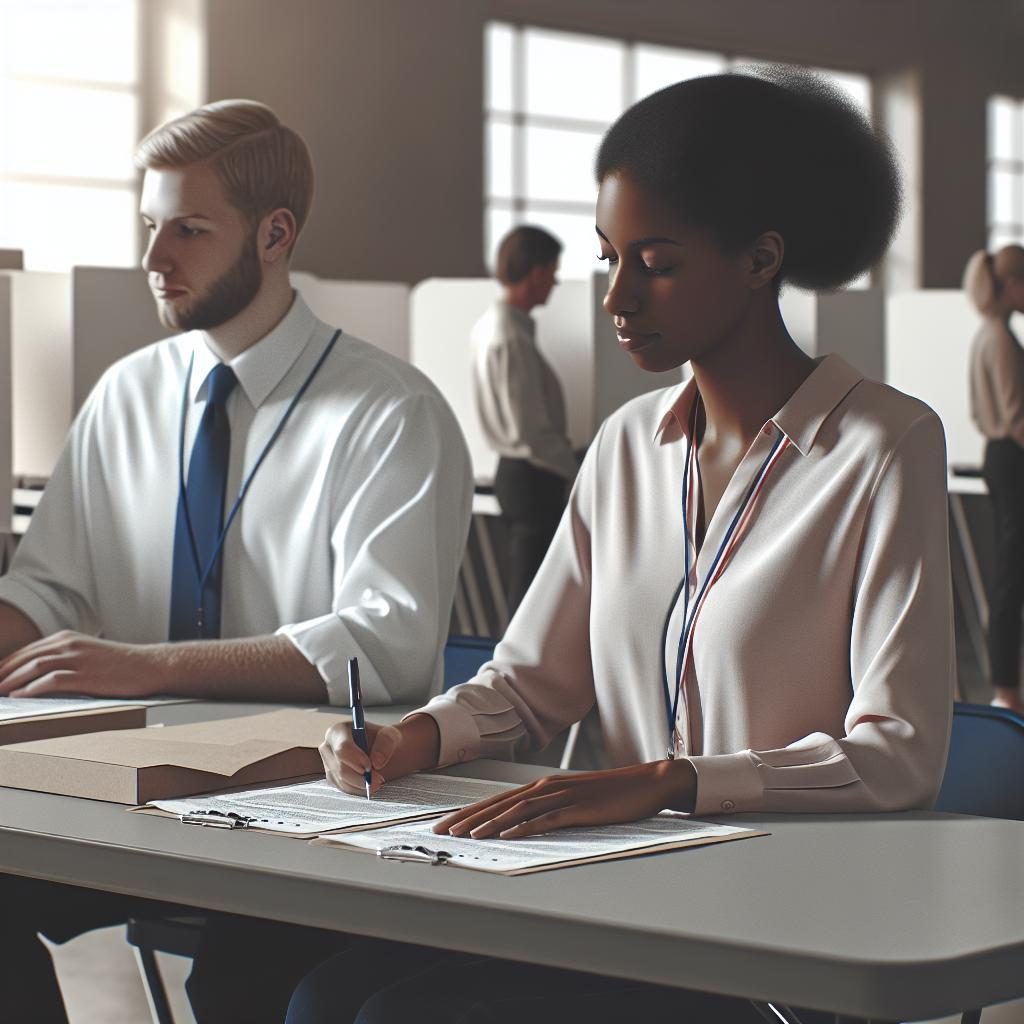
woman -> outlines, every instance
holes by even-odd
[[[1024,353],[1009,326],[1010,314],[1024,310],[1024,249],[1014,244],[1000,249],[994,256],[984,251],[973,254],[966,267],[963,288],[984,320],[973,342],[971,355],[970,390],[972,418],[987,439],[983,468],[994,515],[995,537],[995,575],[992,588],[988,640],[991,679],[994,689],[993,704],[1024,713],[1020,689],[1021,612],[1024,605]]]
[[[597,236],[612,273],[605,303],[624,351],[647,371],[692,365],[690,383],[636,399],[605,421],[588,453],[547,559],[494,656],[475,679],[446,693],[397,726],[373,729],[369,760],[351,742],[347,725],[332,729],[322,750],[329,778],[354,793],[371,765],[375,788],[408,772],[476,757],[509,757],[541,748],[597,703],[612,770],[549,778],[442,818],[434,831],[511,838],[567,826],[636,820],[665,808],[707,813],[892,811],[930,805],[941,783],[951,713],[953,662],[943,433],[927,406],[861,376],[835,355],[812,361],[792,342],[779,313],[778,291],[783,282],[829,289],[857,276],[882,256],[898,217],[899,181],[890,149],[848,102],[816,78],[777,70],[759,77],[731,74],[679,83],[636,104],[607,132],[598,156]],[[519,964],[439,953],[411,974],[404,963],[364,1004],[344,1002],[344,987],[367,959],[387,966],[390,952],[375,956],[354,947],[310,974],[293,998],[289,1022],[359,1021],[556,1021],[580,1011],[589,1021],[671,1014],[674,1021],[759,1019],[744,1002]]]

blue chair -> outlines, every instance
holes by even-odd
[[[496,641],[487,637],[464,635],[450,635],[444,650],[444,671],[443,690],[447,690],[453,686],[473,678],[481,666],[492,658]]]
[[[1024,718],[1014,712],[985,705],[957,703],[954,708],[951,742],[943,784],[935,806],[938,811],[1017,820],[1024,820]]]

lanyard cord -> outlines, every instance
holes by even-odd
[[[775,457],[786,439],[781,430],[757,473],[730,525],[691,607],[690,592],[689,527],[688,522],[690,461],[695,450],[693,427],[697,421],[695,413],[689,440],[683,488],[684,554],[685,575],[676,589],[667,611],[663,627],[661,652],[662,677],[667,719],[670,751],[672,751],[676,717],[682,688],[682,675],[684,654],[690,647],[697,617],[706,595],[724,568],[723,557],[729,552],[737,527],[774,464]],[[681,591],[684,592],[683,625],[677,650],[676,691],[672,697],[665,666],[664,650],[670,620]]]
[[[281,433],[295,408],[317,374],[342,332],[339,328],[333,335],[305,380],[292,399],[254,465],[245,478],[204,570],[200,564],[198,548],[188,507],[185,472],[185,442],[186,424],[189,406],[189,389],[195,354],[193,350],[186,375],[182,398],[179,440],[179,489],[187,526],[191,552],[198,582],[198,594],[200,606],[206,585],[219,560],[226,537],[257,472]]]

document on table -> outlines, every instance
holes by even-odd
[[[60,714],[77,711],[87,711],[126,706],[133,707],[148,706],[162,702],[158,700],[103,699],[87,697],[52,698],[24,698],[0,697],[0,722],[21,718]]]
[[[371,832],[322,837],[315,842],[377,853],[382,859],[442,864],[508,875],[515,875],[641,855],[660,851],[765,835],[759,831],[666,815],[660,815],[631,823],[566,829],[527,838],[510,840],[457,838],[432,833],[432,821],[392,826]]]
[[[346,830],[377,828],[395,823],[434,817],[512,788],[511,784],[431,774],[415,774],[386,784],[368,801],[365,796],[343,793],[324,780],[181,799],[153,801],[149,806],[174,815],[206,815],[240,820],[248,828],[305,837]]]

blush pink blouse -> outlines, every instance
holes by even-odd
[[[696,813],[889,811],[929,806],[940,787],[946,757],[955,680],[944,436],[938,417],[923,403],[861,376],[838,356],[826,356],[753,442],[719,503],[691,572],[691,594],[700,590],[732,522],[776,441],[781,447],[698,617],[672,731],[677,752],[692,759],[698,778]],[[442,764],[482,757],[515,758],[544,746],[596,704],[610,763],[621,766],[664,758],[670,739],[663,666],[673,693],[683,600],[672,601],[683,574],[682,484],[695,383],[634,399],[605,422],[593,442],[546,560],[491,661],[471,680],[432,700],[424,709],[440,726]]]

